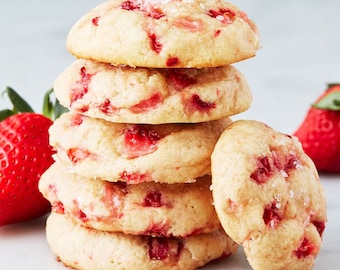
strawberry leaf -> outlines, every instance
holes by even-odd
[[[55,97],[54,102],[52,101],[51,96],[54,92],[53,88],[52,88],[48,91],[47,91],[44,97],[43,104],[42,113],[47,117],[53,120],[57,119],[60,115],[67,111],[68,109],[62,106],[56,98]]]
[[[328,83],[327,85],[327,89],[334,87],[336,87],[340,86],[340,83]]]
[[[340,91],[334,91],[320,99],[317,103],[312,104],[312,106],[319,109],[334,110],[340,110]]]
[[[43,103],[42,114],[51,119],[52,119],[53,115],[53,103],[51,102],[50,95],[52,94],[53,90],[53,89],[48,90],[44,96]]]
[[[12,116],[14,114],[12,110],[6,109],[5,110],[1,110],[0,113],[0,122],[9,117],[10,116]]]
[[[12,108],[13,114],[20,112],[34,112],[32,108],[16,91],[10,87],[5,87],[7,88],[3,91],[2,95],[7,94],[7,95],[11,102],[13,106],[13,110]]]
[[[69,110],[60,104],[58,99],[56,99],[54,109],[54,119],[55,119],[59,118],[62,114],[68,111]]]

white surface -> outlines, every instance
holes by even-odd
[[[254,58],[235,65],[246,75],[254,96],[253,106],[248,111],[234,118],[253,119],[260,120],[285,133],[292,133],[302,120],[309,105],[324,89],[327,82],[340,82],[340,17],[338,13],[340,9],[340,1],[292,0],[283,1],[247,0],[233,1],[245,11],[258,25],[261,35],[262,48]],[[0,30],[0,92],[8,85],[20,92],[33,106],[36,111],[41,111],[43,95],[51,86],[57,75],[75,59],[66,51],[65,44],[67,34],[71,26],[80,16],[100,2],[100,0],[84,1],[72,1],[64,0],[54,1],[38,0],[24,1],[12,0],[1,3]],[[45,240],[44,229],[44,218],[32,222],[0,228],[0,268],[15,270],[28,269],[61,270],[66,268],[56,262]],[[340,220],[340,176],[321,176],[327,195],[329,219],[324,236],[324,245],[315,265],[315,270],[331,270],[339,268],[340,264]],[[207,266],[203,269],[227,269],[236,270],[251,269],[241,251],[237,255],[221,263]],[[1,98],[0,109],[7,107],[8,103]]]

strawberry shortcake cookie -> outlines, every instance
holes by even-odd
[[[212,188],[214,203],[218,216],[225,231],[236,242],[242,244],[250,265],[256,270],[281,269],[311,269],[322,244],[322,236],[327,218],[325,195],[319,179],[317,171],[312,161],[304,152],[297,138],[277,132],[261,122],[248,120],[238,120],[227,127],[218,141],[212,155]]]
[[[116,231],[128,234],[141,235],[186,237],[197,234],[211,232],[221,227],[212,203],[212,196],[210,191],[211,177],[206,176],[191,184],[163,184],[151,182],[131,185],[121,182],[115,183],[85,178],[70,172],[66,167],[59,163],[55,163],[43,174],[39,183],[39,188],[43,195],[51,202],[53,212],[62,213],[84,226],[106,231]]]
[[[55,81],[54,86],[55,93],[60,103],[71,110],[91,117],[100,118],[113,122],[154,124],[188,122],[198,122],[209,121],[226,117],[248,110],[252,101],[252,95],[245,78],[235,67],[231,66],[212,68],[190,69],[168,69],[134,68],[126,66],[114,66],[110,64],[78,59],[62,72]]]
[[[253,22],[248,18],[246,14],[233,4],[220,0],[206,0],[194,1],[172,0],[168,1],[148,0],[110,0],[101,4],[83,16],[70,30],[67,40],[67,49],[78,58],[89,59],[118,65],[125,64],[131,66],[137,66],[159,68],[193,68],[222,66],[237,62],[254,56],[259,47],[259,36],[257,28]]]
[[[88,270],[113,270],[138,269],[157,270],[161,269],[166,270],[194,270],[216,259],[227,257],[233,254],[237,251],[238,245],[227,236],[222,229],[210,233],[191,236],[186,238],[166,237],[137,236],[118,233],[100,231],[84,227],[68,218],[64,215],[53,213],[47,218],[46,234],[47,240],[53,252],[57,258],[67,266],[75,269]]]
[[[56,120],[49,130],[50,136],[50,144],[56,149],[55,159],[62,162],[78,174],[85,177],[105,180],[114,182],[121,181],[131,184],[153,181],[172,184],[176,183],[195,182],[196,178],[210,173],[210,156],[221,133],[230,122],[229,118],[200,123],[186,124],[174,124],[152,125],[115,123],[89,117],[71,112],[67,112]]]

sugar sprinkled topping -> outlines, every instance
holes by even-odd
[[[112,200],[114,207],[118,208],[121,204],[121,202],[118,196],[114,196],[113,195]]]
[[[216,19],[222,22],[224,21],[224,16],[220,15],[218,15],[217,14]]]
[[[296,169],[299,170],[303,170],[303,165],[298,162],[296,164]]]
[[[310,198],[309,197],[305,197],[304,200],[304,205],[305,207],[309,205],[310,203]]]
[[[283,171],[285,170],[280,170],[281,175],[285,178],[289,177],[288,176],[287,172]]]

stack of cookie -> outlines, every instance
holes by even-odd
[[[110,0],[103,3],[88,13],[73,26],[68,37],[68,50],[78,58],[55,81],[54,87],[57,98],[69,111],[56,120],[50,129],[50,143],[56,149],[55,162],[42,176],[39,186],[41,192],[52,203],[52,212],[47,222],[47,239],[54,253],[65,265],[79,269],[194,269],[220,257],[225,257],[236,252],[238,246],[223,230],[214,208],[211,191],[211,155],[221,134],[231,122],[229,117],[249,109],[252,99],[251,93],[243,75],[230,64],[254,56],[258,46],[258,33],[252,21],[234,5],[219,0],[189,1]]]

